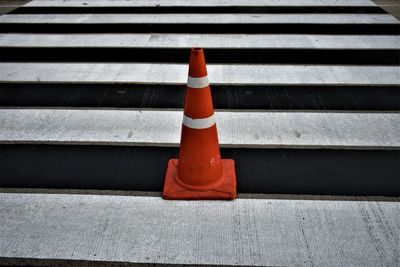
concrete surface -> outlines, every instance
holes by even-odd
[[[396,66],[342,66],[332,65],[328,66],[320,65],[244,65],[217,65],[207,64],[210,84],[239,85],[261,85],[265,84],[276,85],[400,85],[400,67]],[[144,63],[130,64],[109,63],[111,64],[82,63],[0,63],[0,82],[40,82],[85,83],[125,83],[148,84],[186,84],[188,68],[187,64],[148,64]]]
[[[251,35],[241,34],[158,34],[153,34],[44,34],[0,34],[0,46],[5,47],[104,47],[127,48],[188,48],[192,47],[215,48],[272,48],[281,49],[285,48],[308,49],[400,49],[400,36],[380,36],[358,35],[332,35],[264,34]]]
[[[238,199],[234,201],[165,201],[157,197],[110,196],[50,194],[22,194],[0,193],[0,241],[0,257],[26,259],[26,264],[55,260],[66,263],[70,260],[93,261],[92,264],[112,262],[137,263],[198,264],[272,266],[399,266],[400,205],[398,201],[386,202],[351,200]]]
[[[216,115],[221,147],[290,148],[381,149],[400,149],[400,113],[378,113],[310,112],[218,112]],[[0,143],[27,143],[68,144],[153,146],[179,146],[183,111],[124,110],[120,109],[113,110],[85,109],[31,109],[0,109]]]
[[[400,1],[396,0],[373,0],[374,3],[376,3],[376,5],[380,7],[395,17],[400,20]]]
[[[258,24],[274,23],[281,24],[297,24],[301,23],[306,24],[400,24],[400,21],[390,15],[382,14],[256,14],[258,15],[250,14],[136,14],[133,16],[130,14],[54,14],[36,15],[14,14],[10,15],[6,14],[0,17],[0,23],[16,23],[29,24],[33,23],[44,24],[105,24],[121,23],[132,24],[155,24],[165,24],[169,23],[176,24],[199,24],[207,22],[209,24],[217,24],[234,23],[245,24],[249,23]]]
[[[183,0],[137,0],[133,1],[119,0],[98,0],[94,1],[74,0],[40,0],[31,2],[26,6],[66,6],[70,7],[103,6],[374,6],[374,3],[369,0],[334,0],[336,1],[328,0],[259,0],[255,1],[241,0],[189,0],[191,1]]]
[[[29,2],[29,0],[0,0],[0,15],[3,14],[10,12],[23,5]]]

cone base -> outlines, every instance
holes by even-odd
[[[164,199],[187,200],[231,200],[236,198],[236,176],[235,171],[234,160],[230,159],[222,159],[223,171],[223,176],[224,182],[220,185],[213,188],[209,190],[200,191],[187,189],[181,186],[175,181],[177,172],[178,159],[169,159],[168,166],[162,195]]]

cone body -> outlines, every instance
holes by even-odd
[[[180,151],[178,160],[171,160],[168,167],[163,193],[163,197],[169,199],[232,199],[236,197],[236,180],[233,160],[221,160],[220,152],[218,142],[218,137],[210,88],[208,82],[205,60],[203,50],[198,48],[191,49],[188,84],[186,91],[184,110],[184,116],[181,133]]]

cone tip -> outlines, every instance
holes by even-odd
[[[191,52],[194,53],[202,53],[203,52],[203,48],[195,47],[193,48],[191,48]]]
[[[207,72],[206,68],[204,52],[203,53],[203,48],[195,47],[191,49],[190,61],[189,66],[189,76],[197,78],[207,76]]]

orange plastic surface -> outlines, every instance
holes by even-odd
[[[234,160],[230,159],[222,159],[223,173],[222,175],[223,179],[222,183],[218,185],[213,188],[206,190],[194,190],[183,187],[178,181],[177,173],[178,159],[169,159],[168,166],[162,195],[164,199],[187,200],[231,200],[235,199],[237,195],[236,190],[236,182],[235,165]]]

